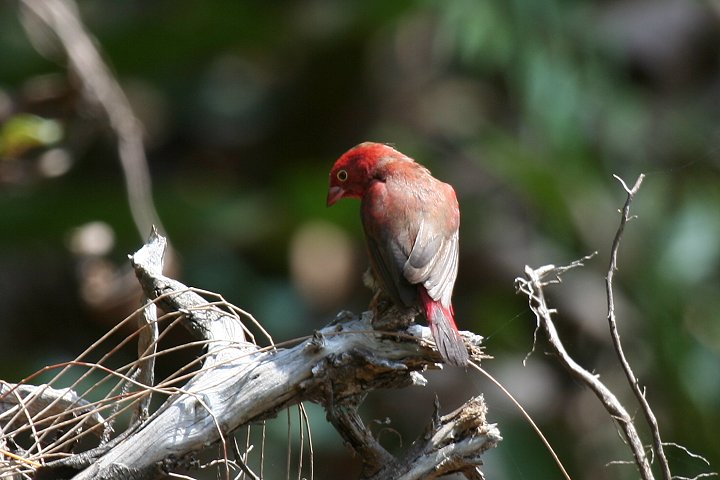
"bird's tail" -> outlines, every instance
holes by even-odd
[[[465,366],[469,359],[468,353],[461,336],[454,321],[452,307],[447,308],[442,305],[440,301],[433,300],[422,285],[419,289],[420,298],[434,339],[437,347],[441,355],[448,363],[458,366]]]

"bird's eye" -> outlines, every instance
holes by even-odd
[[[343,169],[338,171],[336,176],[339,181],[344,182],[348,179],[348,173],[347,171]]]

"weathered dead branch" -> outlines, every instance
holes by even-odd
[[[158,478],[169,472],[189,470],[193,465],[196,454],[211,445],[219,444],[227,462],[228,450],[224,439],[243,426],[274,416],[281,410],[307,400],[324,405],[330,420],[365,463],[363,478],[433,478],[444,473],[461,472],[468,478],[482,478],[478,470],[483,452],[502,440],[496,427],[486,423],[482,397],[475,397],[451,414],[434,420],[423,437],[401,458],[396,458],[383,449],[364,426],[356,410],[368,392],[378,388],[400,388],[426,384],[421,372],[428,368],[437,368],[438,354],[426,340],[430,335],[427,328],[415,325],[401,332],[381,332],[373,330],[369,313],[358,316],[343,312],[329,325],[291,348],[261,347],[249,341],[239,318],[230,311],[208,303],[206,299],[184,285],[162,275],[162,254],[166,246],[164,238],[154,232],[147,244],[130,258],[146,296],[164,312],[180,316],[180,321],[207,348],[200,369],[188,375],[187,383],[176,387],[180,377],[154,385],[143,384],[153,377],[147,372],[124,378],[147,395],[156,390],[168,396],[164,404],[147,418],[138,414],[125,432],[92,450],[48,462],[41,456],[35,456],[25,471],[31,473],[38,465],[37,478],[116,479]],[[141,357],[135,365],[150,369],[153,350],[146,336],[141,336]],[[477,349],[482,338],[465,333],[471,349]],[[76,408],[90,408],[79,398],[71,397]],[[0,464],[0,471],[9,471],[11,460],[7,459]],[[3,440],[12,437],[12,432],[4,428]],[[96,426],[108,421],[97,415]],[[39,420],[30,416],[29,423]]]

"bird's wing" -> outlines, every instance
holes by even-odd
[[[396,304],[410,306],[417,304],[417,288],[409,282],[404,275],[403,269],[410,255],[415,238],[412,217],[407,217],[407,213],[415,210],[402,207],[406,200],[400,190],[389,188],[384,182],[376,182],[371,187],[368,194],[364,197],[361,210],[362,219],[370,261],[377,278],[386,294],[391,297]]]
[[[417,285],[422,285],[433,300],[440,301],[444,307],[450,308],[452,291],[457,274],[459,212],[454,192],[449,185],[438,182],[418,194],[418,187],[414,185],[415,191],[405,183],[400,185],[389,182],[374,184],[363,202],[362,215],[370,258],[377,276],[395,302],[409,306],[417,303]]]
[[[435,227],[434,222],[423,220],[420,225],[412,250],[403,268],[403,276],[412,284],[422,284],[432,299],[438,301],[447,308],[450,308],[452,292],[457,275],[458,263],[458,229],[454,228],[449,233],[444,229]]]
[[[396,304],[410,306],[415,304],[417,300],[417,289],[407,281],[403,274],[403,266],[409,256],[396,237],[380,236],[369,234],[366,235],[368,251],[373,269],[384,288],[385,293],[389,295]],[[387,247],[380,248],[380,242]]]

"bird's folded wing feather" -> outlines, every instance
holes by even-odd
[[[408,254],[396,237],[383,238],[369,233],[366,235],[368,251],[374,270],[385,291],[397,304],[411,306],[417,301],[417,289],[408,282],[403,275],[402,269]],[[380,242],[388,247],[381,249]]]
[[[409,306],[417,303],[417,285],[422,285],[433,300],[440,301],[444,307],[450,308],[452,291],[457,274],[458,260],[458,236],[459,216],[454,192],[450,186],[439,182],[442,187],[423,190],[424,195],[418,195],[409,188],[407,183],[399,184],[388,181],[387,185],[379,182],[373,185],[364,200],[362,214],[369,254],[375,271],[386,291],[396,302]]]
[[[427,222],[423,221],[420,226],[413,248],[403,268],[403,276],[412,284],[422,284],[432,299],[440,302],[445,307],[450,308],[453,287],[457,276],[458,260],[458,232],[456,228],[449,236],[432,228]]]

